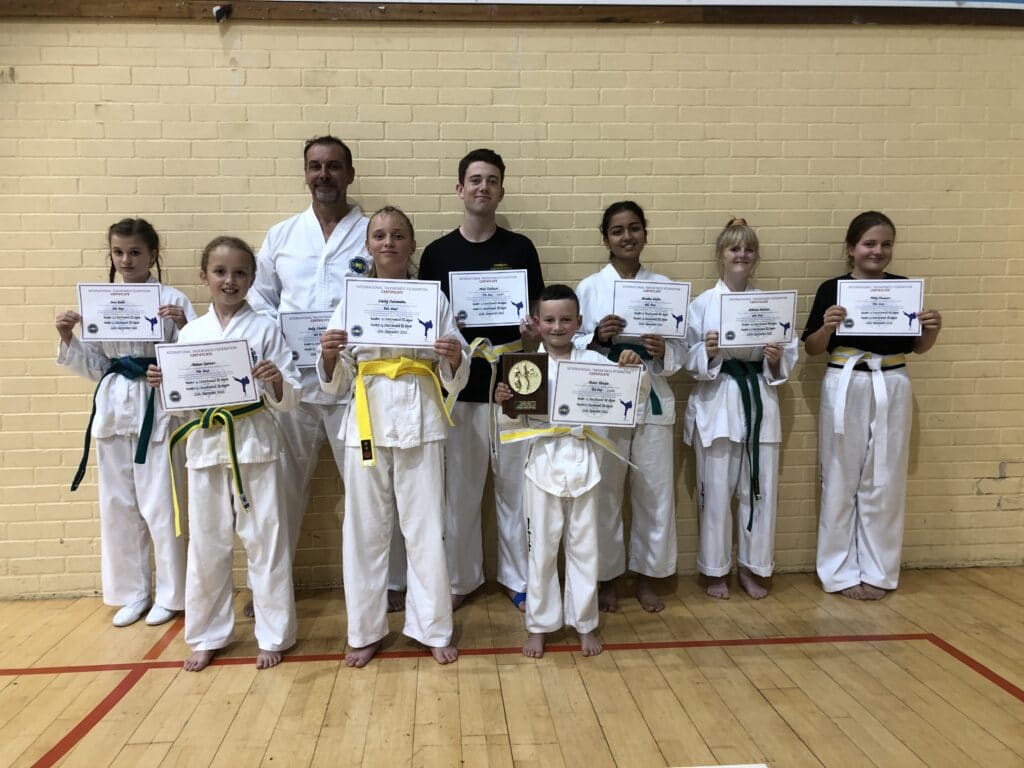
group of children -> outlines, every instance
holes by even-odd
[[[781,426],[777,393],[798,360],[797,340],[762,347],[720,348],[719,296],[748,290],[760,256],[757,235],[742,219],[731,220],[716,239],[719,281],[691,302],[685,338],[625,337],[625,321],[611,313],[614,280],[668,281],[640,264],[648,226],[641,207],[628,200],[608,207],[600,226],[610,263],[578,286],[547,285],[529,321],[549,359],[549,395],[559,359],[644,366],[644,382],[634,430],[558,427],[537,416],[503,421],[501,441],[528,445],[520,466],[529,549],[525,604],[526,656],[542,656],[546,634],[569,624],[578,631],[583,655],[599,654],[598,611],[616,609],[615,579],[627,569],[621,508],[628,471],[633,515],[628,562],[644,610],[663,609],[654,581],[676,573],[673,435],[675,400],[667,378],[683,368],[698,381],[684,411],[683,440],[695,450],[700,534],[698,565],[710,597],[727,598],[733,551],[732,500],[737,499],[738,583],[751,598],[764,598],[772,570]],[[162,381],[151,342],[83,342],[72,333],[81,316],[71,310],[58,315],[59,363],[97,381],[90,431],[98,446],[103,601],[119,607],[114,624],[162,623],[184,609],[188,670],[201,670],[230,640],[233,626],[231,556],[235,533],[245,546],[261,668],[275,666],[297,637],[291,566],[294,546],[283,511],[288,503],[284,445],[273,413],[295,409],[302,386],[277,322],[249,307],[245,299],[257,271],[252,249],[236,237],[217,237],[203,250],[199,275],[210,291],[210,311],[197,319],[185,295],[161,285],[164,342],[247,339],[254,355],[252,377],[262,398],[256,407],[217,409],[216,417],[187,420],[163,410],[152,392]],[[343,570],[349,630],[348,665],[361,668],[375,655],[388,631],[388,564],[395,521],[405,541],[408,579],[404,630],[443,664],[456,660],[445,540],[445,445],[451,420],[444,401],[467,385],[471,352],[443,295],[434,347],[399,349],[360,344],[343,328],[344,306],[338,305],[321,340],[316,372],[323,392],[351,398],[339,435],[344,442]],[[830,353],[822,388],[819,434],[822,480],[817,569],[824,589],[858,599],[878,599],[898,584],[912,399],[905,355],[932,348],[942,324],[938,311],[922,311],[920,337],[835,337],[847,311],[836,303],[838,279],[900,279],[887,272],[895,238],[895,225],[881,213],[865,212],[851,222],[844,245],[851,272],[820,285],[802,338],[809,354]],[[411,279],[416,246],[412,224],[402,211],[387,206],[370,217],[365,244],[373,263],[365,278]],[[148,222],[126,218],[109,228],[111,281],[148,282],[160,277],[159,240]],[[187,566],[181,539],[175,536],[170,495],[183,473],[173,445],[187,439],[189,540]],[[560,541],[565,549],[565,589],[560,588],[556,559]],[[156,591],[150,598],[150,540],[155,551]],[[513,396],[501,382],[493,392],[497,404]]]

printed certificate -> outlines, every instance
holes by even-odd
[[[483,271],[451,272],[449,276],[449,292],[451,304],[457,321],[465,327],[494,326],[518,326],[521,320],[526,319],[529,313],[527,270],[493,270]]]
[[[243,340],[226,341],[186,344],[156,344],[156,354],[163,378],[160,390],[164,410],[176,411],[255,403],[259,398],[251,373],[254,361],[247,341]]]
[[[719,346],[724,348],[760,346],[771,343],[784,344],[792,340],[795,332],[795,324],[797,291],[747,291],[721,294],[721,326],[719,330]]]
[[[635,337],[646,334],[654,334],[669,338],[683,338],[686,331],[686,315],[690,297],[691,285],[686,282],[654,282],[631,280],[616,280],[613,287],[613,314],[622,318],[627,322],[622,336]]]
[[[918,316],[923,307],[924,281],[920,279],[894,279],[872,280],[849,279],[838,281],[837,304],[847,309],[847,317],[835,332],[839,336],[847,335],[870,336],[876,335],[893,336],[920,336],[922,332]]]
[[[320,340],[333,313],[329,311],[310,311],[308,312],[280,312],[279,317],[281,329],[286,341],[292,352],[292,357],[297,367],[314,367],[320,351]]]
[[[440,282],[434,281],[345,278],[343,325],[348,334],[350,343],[390,347],[432,347],[437,335],[439,315]]]
[[[156,283],[121,283],[85,284],[78,284],[79,304],[81,317],[81,337],[83,341],[163,341],[162,321],[158,314],[160,304],[160,285]]]
[[[635,427],[636,411],[640,388],[640,379],[643,366],[620,366],[613,364],[590,363],[571,361],[558,361],[553,396],[553,407],[548,417],[553,424],[581,424]]]

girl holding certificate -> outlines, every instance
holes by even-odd
[[[813,356],[828,351],[829,361],[822,384],[819,424],[819,457],[822,475],[822,492],[817,551],[817,571],[824,590],[860,600],[878,600],[897,587],[900,568],[912,407],[911,383],[906,370],[906,354],[927,352],[936,342],[942,319],[935,309],[916,312],[920,336],[836,335],[848,312],[838,301],[839,281],[905,279],[886,271],[892,257],[896,229],[887,215],[869,210],[852,219],[846,234],[845,249],[850,273],[826,281],[819,286],[803,335],[806,351]]]
[[[296,407],[301,394],[298,373],[276,321],[255,311],[244,300],[257,272],[254,252],[243,240],[225,235],[212,240],[202,252],[200,278],[210,291],[211,301],[208,312],[188,325],[177,340],[182,343],[246,340],[253,361],[250,375],[235,379],[244,387],[255,386],[259,401],[237,406],[209,407],[174,433],[171,445],[186,439],[190,533],[186,585],[185,640],[193,652],[184,662],[185,671],[203,670],[219,650],[231,643],[234,624],[232,569],[233,544],[236,535],[244,546],[253,601],[258,670],[279,665],[283,652],[295,644],[297,624],[292,579],[292,562],[286,518],[285,474],[281,457],[283,442],[277,422],[266,407],[285,412]],[[161,368],[151,364],[146,375],[152,387],[164,383]]]
[[[469,355],[448,301],[438,289],[437,334],[432,346],[382,346],[355,341],[363,332],[363,322],[349,317],[346,298],[337,306],[323,336],[317,368],[323,390],[335,395],[353,394],[339,436],[344,442],[345,513],[343,523],[343,572],[348,629],[347,666],[363,667],[373,658],[389,631],[386,613],[389,550],[396,513],[406,547],[408,568],[404,634],[429,647],[435,660],[442,665],[455,661],[459,653],[452,643],[452,605],[444,545],[444,445],[450,421],[444,407],[441,385],[453,398],[465,385],[469,375]],[[367,277],[398,281],[412,277],[410,260],[416,249],[412,224],[402,211],[388,206],[372,215],[367,230],[367,248],[374,261]],[[424,282],[415,285],[417,291],[434,284]]]
[[[96,438],[101,536],[101,577],[104,603],[120,607],[112,619],[118,628],[134,623],[146,614],[146,624],[157,625],[170,620],[184,608],[185,556],[183,541],[175,536],[170,492],[171,484],[165,444],[178,421],[153,398],[142,374],[154,356],[155,341],[128,340],[84,342],[72,332],[82,315],[69,309],[55,317],[60,340],[57,364],[98,383],[93,398],[93,408],[85,440],[85,451],[71,490],[76,490],[84,474],[91,436]],[[119,274],[123,283],[151,283],[159,287],[160,305],[156,317],[146,318],[161,329],[161,341],[174,342],[180,329],[196,316],[187,297],[172,287],[160,285],[152,273],[154,266],[160,277],[159,238],[153,227],[144,219],[124,219],[110,226],[108,235],[111,284]],[[155,554],[155,596],[151,597],[150,548]]]
[[[681,368],[684,357],[683,341],[649,333],[628,339],[619,338],[629,332],[622,317],[613,314],[614,287],[617,280],[671,282],[669,278],[653,272],[640,264],[640,256],[646,244],[647,224],[642,208],[633,201],[618,201],[604,211],[600,229],[605,246],[609,248],[609,262],[601,271],[582,280],[577,289],[583,324],[574,337],[576,348],[595,350],[616,362],[624,350],[634,350],[641,358],[651,380],[650,396],[638,404],[636,429],[612,428],[609,435],[618,452],[639,468],[630,472],[632,520],[628,568],[636,574],[635,595],[645,611],[658,612],[665,607],[651,580],[675,575],[677,560],[676,512],[674,491],[673,426],[675,419],[675,398],[667,379]],[[614,580],[626,571],[622,507],[627,464],[617,459],[601,456],[604,489],[599,500],[598,530],[600,581],[599,604],[602,611],[616,611],[618,603]]]
[[[732,563],[732,497],[737,496],[738,538],[738,581],[745,592],[754,599],[764,598],[768,591],[760,579],[772,576],[777,494],[778,461],[781,432],[777,387],[786,381],[798,358],[796,335],[786,344],[723,348],[719,346],[722,295],[758,291],[749,283],[760,257],[757,235],[742,219],[732,219],[718,235],[715,251],[720,277],[716,285],[693,300],[688,315],[686,368],[698,382],[689,398],[684,420],[683,438],[695,451],[700,527],[698,569],[707,578],[706,594],[717,599],[729,598],[727,579]]]

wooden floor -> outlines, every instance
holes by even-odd
[[[520,616],[501,593],[479,594],[455,615],[461,656],[457,664],[444,668],[394,633],[379,658],[361,671],[342,665],[344,626],[342,597],[336,590],[299,596],[300,643],[280,668],[256,672],[251,620],[238,622],[239,641],[203,673],[184,673],[181,624],[114,629],[111,610],[95,599],[0,603],[0,766],[231,766],[422,766],[625,767],[765,764],[775,767],[1024,766],[1024,568],[906,571],[900,590],[874,605],[823,594],[809,575],[777,576],[770,598],[757,603],[739,595],[721,603],[704,597],[693,580],[682,576],[663,614],[646,615],[628,598],[620,613],[601,617],[606,653],[585,659],[572,647],[574,633],[558,639],[542,661],[527,660],[517,652],[524,635]]]

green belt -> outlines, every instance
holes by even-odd
[[[244,509],[249,509],[250,503],[244,490],[237,456],[234,423],[234,418],[251,414],[266,407],[262,400],[258,402],[237,406],[208,408],[199,417],[184,424],[173,433],[168,443],[168,455],[171,460],[174,447],[197,429],[208,429],[218,424],[226,426],[231,468],[236,494]],[[172,459],[170,472],[176,536],[181,536],[180,509],[174,475],[174,465]]]
[[[100,387],[107,376],[116,374],[132,380],[145,376],[148,365],[157,363],[156,358],[124,356],[112,359],[110,366],[102,375],[94,391],[90,416],[85,433],[83,454],[71,485],[71,491],[77,490],[85,475],[91,442],[91,432],[96,412],[96,400]],[[141,426],[134,462],[138,464],[145,464],[154,418],[154,406],[155,389],[151,389],[149,395],[143,422]]]
[[[652,356],[642,345],[617,342],[611,346],[607,358],[613,362],[618,362],[622,352],[626,350],[631,350],[635,352],[644,360],[651,360]],[[655,391],[652,383],[649,396],[651,412],[655,416],[662,415],[663,411],[660,399]]]
[[[763,412],[758,376],[760,368],[756,363],[727,358],[723,363],[722,369],[737,382],[742,400],[747,431],[745,445],[750,467],[750,513],[746,530],[752,531],[754,509],[754,501],[760,499],[759,476],[759,449],[761,424]],[[752,400],[757,411],[752,421]]]

